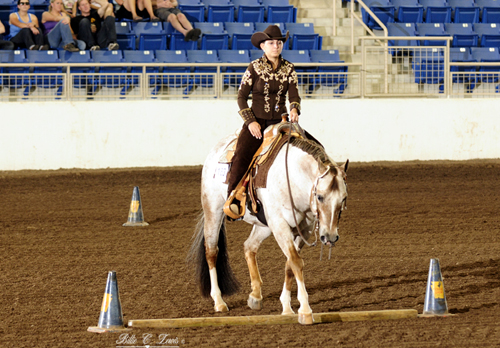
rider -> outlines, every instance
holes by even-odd
[[[239,135],[228,179],[228,198],[235,189],[248,168],[255,153],[263,142],[262,133],[269,126],[281,122],[281,115],[288,112],[285,104],[287,92],[290,104],[290,121],[296,123],[299,119],[301,99],[298,92],[298,79],[293,64],[284,59],[281,55],[284,46],[289,36],[288,30],[285,37],[277,25],[270,25],[262,32],[257,32],[252,35],[251,41],[254,46],[263,50],[263,56],[251,62],[243,76],[238,93],[238,99],[239,113],[244,123]],[[236,215],[240,215],[240,202],[235,198],[230,206],[231,211]],[[248,107],[248,99],[252,92],[252,106]],[[317,142],[314,138],[306,132],[306,137]]]

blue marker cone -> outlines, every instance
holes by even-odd
[[[115,271],[110,271],[108,274],[107,282],[98,323],[98,327],[89,327],[87,331],[100,333],[109,332],[118,332],[127,331],[131,330],[124,327],[122,310],[119,295],[117,280]]]
[[[122,226],[146,226],[150,225],[146,222],[144,222],[143,210],[142,209],[142,204],[140,196],[139,187],[137,186],[133,188],[133,193],[127,222]]]
[[[441,316],[448,315],[448,310],[446,298],[442,276],[438,259],[431,259],[428,277],[426,293],[423,312],[423,316]]]

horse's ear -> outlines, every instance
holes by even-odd
[[[347,159],[345,163],[341,165],[341,167],[345,173],[347,173],[349,161],[349,159]]]

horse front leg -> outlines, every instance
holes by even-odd
[[[304,263],[298,252],[297,248],[293,241],[292,233],[288,225],[282,224],[276,229],[272,230],[280,247],[287,258],[287,262],[285,274],[285,282],[280,299],[283,305],[283,314],[289,314],[291,310],[289,298],[291,297],[291,284],[292,274],[294,275],[297,283],[298,292],[297,295],[300,305],[298,312],[299,317],[298,320],[300,324],[309,325],[313,323],[312,311],[308,302],[308,296],[304,282],[303,271]],[[273,231],[280,231],[278,233]]]
[[[262,227],[254,225],[252,232],[244,244],[245,259],[246,259],[250,274],[252,291],[249,296],[247,303],[250,308],[254,310],[258,310],[262,309],[262,294],[261,289],[262,285],[262,281],[258,267],[256,255],[261,244],[266,238],[270,236],[271,232],[268,227]]]

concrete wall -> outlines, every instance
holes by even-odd
[[[179,100],[175,101],[149,101],[17,103],[2,103],[0,110],[1,132],[0,170],[79,168],[108,168],[154,166],[197,165],[202,164],[211,147],[221,138],[237,130],[242,123],[238,115],[236,101]],[[300,124],[324,144],[329,154],[339,162],[348,158],[352,161],[371,161],[388,160],[393,161],[445,159],[450,160],[463,160],[477,158],[500,158],[500,118],[496,109],[500,102],[494,99],[449,100],[425,99],[308,100],[303,99]]]

